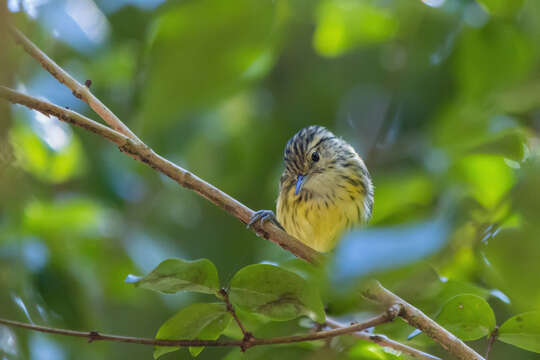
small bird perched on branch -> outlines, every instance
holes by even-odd
[[[285,168],[280,180],[280,190],[277,202],[277,219],[271,210],[262,210],[255,212],[248,226],[258,221],[272,221],[299,240],[318,251],[326,252],[332,250],[336,245],[339,238],[348,228],[367,222],[371,217],[373,205],[373,187],[369,173],[363,161],[351,145],[322,126],[309,126],[296,133],[288,142],[284,151]]]

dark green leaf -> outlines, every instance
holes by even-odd
[[[475,340],[488,335],[496,327],[495,316],[493,311],[487,302],[482,298],[478,296],[469,294],[465,294],[456,296],[449,300],[443,307],[436,319],[437,322],[459,338],[466,341],[471,340]]]
[[[498,339],[506,343],[511,344],[520,348],[538,353],[540,353],[540,311],[534,311],[517,315],[509,319],[500,326]]]
[[[224,304],[210,303],[195,303],[183,309],[169,319],[161,326],[156,335],[155,339],[192,339],[213,340],[217,339],[228,325],[232,318],[230,314],[228,313]],[[179,347],[170,347],[156,346],[154,353],[154,358],[157,359],[162,355],[179,349]],[[205,347],[190,347],[190,351],[193,356],[197,356]]]
[[[152,290],[170,294],[180,291],[189,291],[212,294],[216,292],[219,288],[219,283],[217,271],[213,263],[207,259],[201,259],[193,261],[189,261],[178,259],[167,259],[161,263],[149,274],[141,278],[137,278],[132,275],[128,275],[127,281],[132,282],[137,286]]]
[[[302,315],[306,315],[319,322],[323,322],[325,318],[324,308],[317,289],[309,285],[307,281],[295,273],[288,271],[276,266],[264,264],[256,264],[245,267],[236,273],[231,282],[230,297],[234,304],[246,310],[264,315],[274,320],[290,320]]]
[[[467,150],[472,153],[477,153],[501,155],[510,159],[517,161],[522,160],[524,155],[524,147],[525,135],[517,131],[507,131],[495,135],[485,139],[479,143],[472,146]]]

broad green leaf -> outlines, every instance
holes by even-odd
[[[488,335],[496,327],[495,316],[493,311],[487,302],[482,298],[478,296],[469,294],[464,294],[453,297],[445,304],[436,319],[437,322],[459,338],[466,341],[478,339]]]
[[[219,283],[217,271],[215,265],[207,259],[201,259],[193,261],[189,261],[178,259],[167,259],[161,263],[149,274],[141,278],[134,277],[130,275],[126,280],[144,288],[164,293],[172,294],[181,291],[190,291],[202,293],[212,294],[219,290]]]
[[[230,299],[236,305],[245,310],[265,315],[271,319],[281,321],[290,320],[302,315],[306,315],[319,322],[323,322],[325,318],[324,308],[319,294],[316,288],[309,285],[305,279],[294,273],[273,265],[263,264],[255,264],[244,267],[236,273],[231,282]]]
[[[156,335],[155,339],[187,339],[216,340],[228,325],[232,318],[230,314],[228,313],[224,304],[212,303],[195,303],[183,309],[169,319],[161,326]],[[179,347],[169,347],[157,346],[154,351],[154,358],[156,359],[165,354],[179,349]],[[190,347],[190,352],[193,356],[197,356],[205,347]]]
[[[534,311],[517,315],[509,319],[500,326],[498,333],[499,334],[498,339],[504,342],[532,352],[540,353],[540,311]]]

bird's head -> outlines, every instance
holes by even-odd
[[[339,177],[349,177],[348,172],[356,172],[360,168],[365,169],[363,162],[350,145],[322,126],[310,126],[299,130],[288,142],[284,151],[285,170],[281,179],[282,186],[294,188],[295,195],[299,195],[303,191],[310,193],[324,193],[329,186],[342,182]]]

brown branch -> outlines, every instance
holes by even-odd
[[[363,289],[363,295],[370,300],[380,303],[383,307],[387,307],[393,304],[399,304],[403,307],[399,315],[410,325],[419,329],[439,343],[445,350],[462,360],[484,360],[484,358],[477,353],[458,338],[442,327],[419,310],[385,288],[378,281],[372,281]]]
[[[86,332],[54,328],[36,325],[4,319],[0,319],[0,324],[27,329],[40,332],[76,337],[87,338],[89,342],[100,341],[107,341],[142,344],[144,345],[181,347],[196,346],[210,346],[214,347],[237,346],[246,348],[263,345],[285,344],[318,340],[322,339],[331,338],[349,333],[361,331],[393,320],[398,315],[391,307],[389,310],[366,321],[343,328],[321,331],[313,333],[301,335],[269,338],[251,338],[247,343],[242,340],[169,340],[133,337],[104,334],[93,331]]]
[[[0,85],[0,97],[16,104],[20,104],[45,114],[54,116],[63,121],[95,133],[115,143],[121,150],[139,161],[144,163],[172,179],[182,186],[192,190],[210,201],[225,211],[237,218],[245,224],[249,223],[253,211],[227,194],[188,171],[155,153],[151,148],[137,139],[133,139],[124,134],[109,128],[75,112],[36,98],[21,93]],[[285,232],[271,222],[262,224],[258,222],[251,227],[260,236],[275,243],[296,256],[312,263],[321,263],[322,255]]]
[[[390,348],[402,353],[406,354],[411,357],[416,359],[425,360],[443,360],[438,357],[421,351],[396,341],[390,339],[384,335],[371,333],[364,331],[350,333],[349,335],[354,337],[360,339],[372,342],[381,346]],[[328,318],[327,317],[326,324],[333,329],[346,327],[335,320]]]
[[[493,345],[498,336],[498,325],[491,333],[489,338],[488,341],[485,358],[485,360],[488,360]]]
[[[52,60],[23,34],[13,26],[9,26],[9,30],[15,41],[23,47],[25,51],[40,63],[42,67],[57,79],[61,83],[71,89],[74,96],[82,100],[86,103],[109,125],[114,129],[132,139],[138,140],[137,136],[110,110],[98,99],[90,92],[89,87],[81,84]]]

